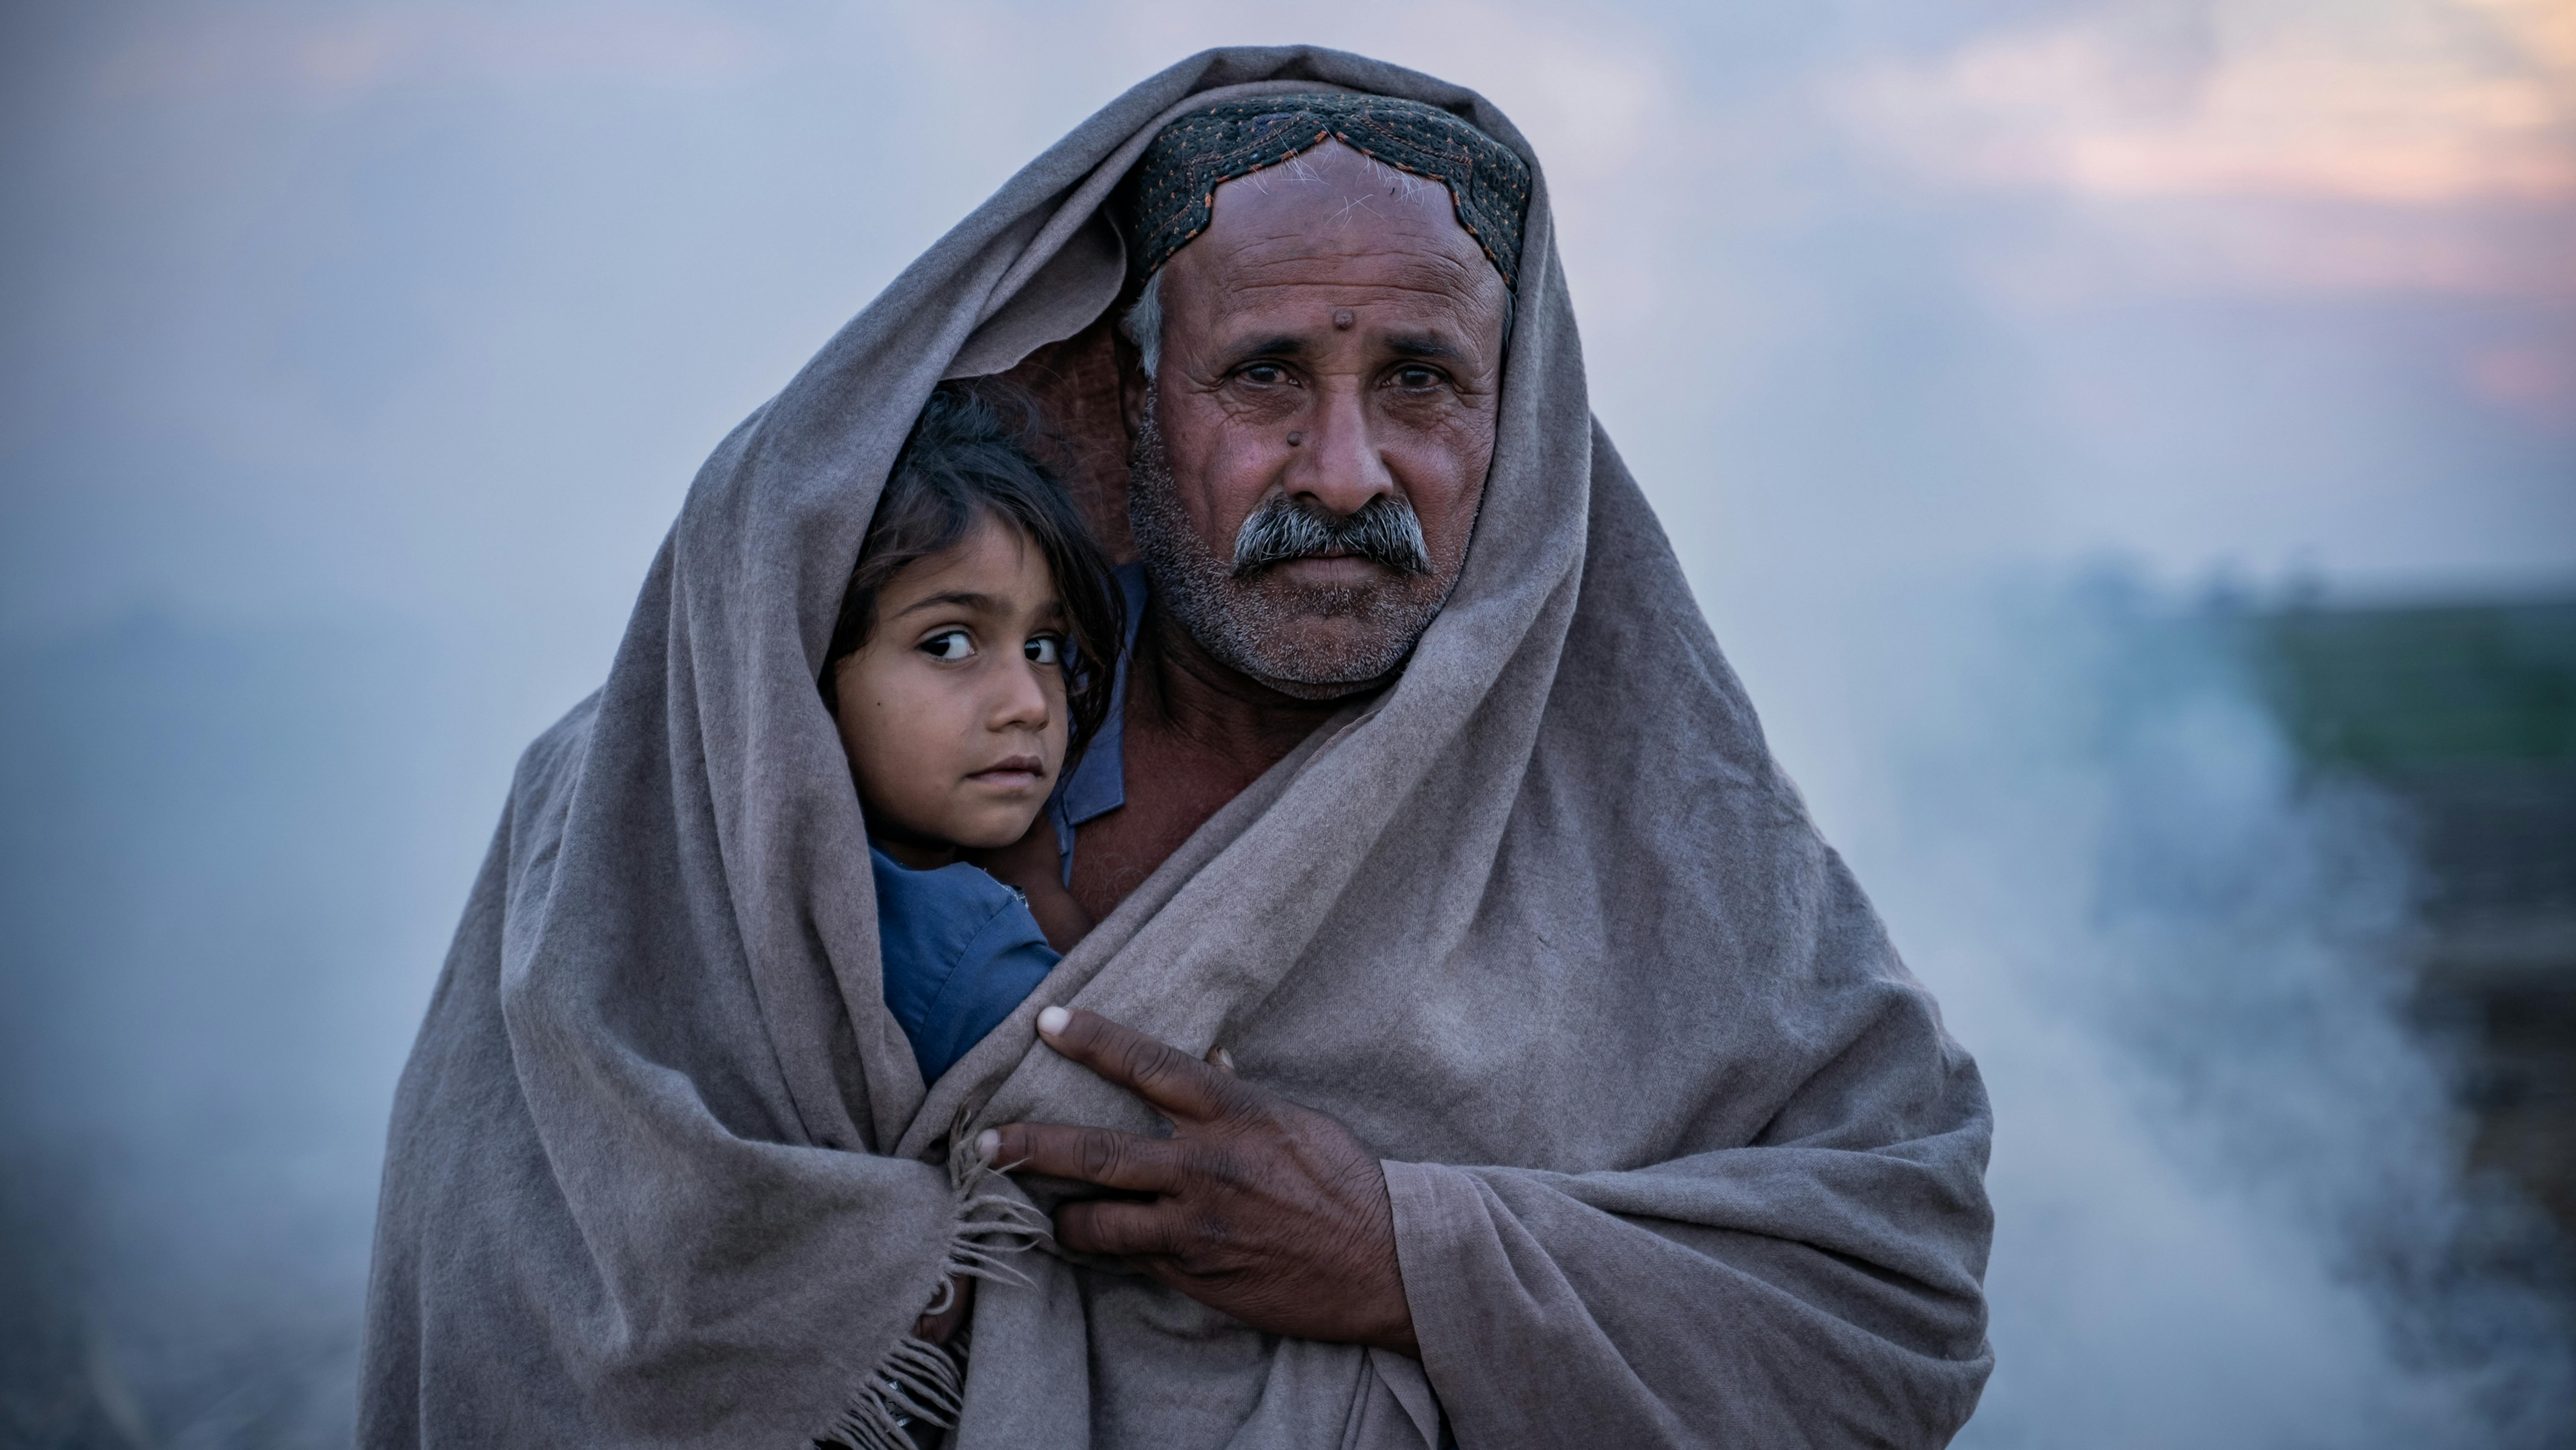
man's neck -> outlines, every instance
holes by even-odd
[[[1137,656],[1131,665],[1130,686],[1154,727],[1181,738],[1216,757],[1237,763],[1247,783],[1283,758],[1351,697],[1309,701],[1269,687],[1214,657],[1180,624],[1151,603],[1138,631]]]
[[[1129,666],[1122,748],[1126,804],[1079,827],[1070,894],[1090,922],[1104,919],[1206,821],[1293,750],[1349,700],[1302,700],[1272,689],[1210,656],[1180,624],[1148,603]]]

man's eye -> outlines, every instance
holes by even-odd
[[[1051,637],[1037,637],[1027,641],[1024,646],[1024,656],[1032,663],[1049,666],[1056,666],[1062,663],[1063,650],[1061,641]]]
[[[970,638],[965,630],[947,630],[923,641],[917,648],[943,661],[957,661],[970,657],[974,652]]]
[[[1287,378],[1286,370],[1276,363],[1252,363],[1241,371],[1240,375],[1243,379],[1256,385],[1269,386],[1285,382]]]
[[[1437,386],[1442,376],[1434,369],[1417,366],[1408,366],[1398,370],[1395,375],[1396,385],[1408,389],[1422,389]]]

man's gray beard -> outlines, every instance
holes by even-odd
[[[1296,698],[1324,700],[1352,694],[1392,673],[1402,664],[1442,606],[1457,575],[1456,560],[1436,560],[1430,573],[1358,586],[1298,587],[1269,566],[1237,579],[1232,560],[1206,549],[1178,496],[1150,389],[1130,458],[1129,505],[1131,527],[1156,600],[1212,657],[1269,687]],[[1336,643],[1299,643],[1286,629],[1299,619],[1354,618],[1366,627],[1359,639]]]

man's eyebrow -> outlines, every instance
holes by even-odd
[[[1461,355],[1462,350],[1453,344],[1435,335],[1426,333],[1409,333],[1389,336],[1385,344],[1398,355],[1440,361],[1455,359]]]
[[[1303,339],[1291,334],[1278,334],[1246,346],[1232,349],[1233,355],[1239,359],[1262,355],[1295,356],[1302,354],[1308,346]]]

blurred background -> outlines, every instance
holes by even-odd
[[[1129,84],[1207,44],[1315,40],[1407,63],[1484,90],[1516,118],[1547,164],[1600,415],[1646,486],[1784,758],[1986,1072],[1996,1102],[1993,1384],[1961,1443],[1987,1447],[2543,1446],[2576,1440],[2567,1230],[2576,1226],[2576,3],[2564,0],[1816,0],[1808,4],[925,5],[97,1],[6,6],[0,60],[0,1445],[313,1447],[344,1442],[388,1098],[521,746],[600,680],[647,562],[702,456],[909,260],[1038,151]]]

